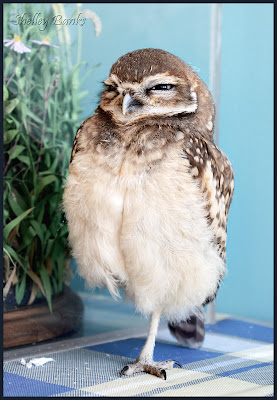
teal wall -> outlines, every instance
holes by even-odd
[[[222,4],[222,43],[220,117],[219,123],[220,147],[225,151],[233,165],[235,172],[235,192],[228,223],[227,258],[228,274],[219,292],[217,300],[217,311],[239,316],[269,321],[273,320],[273,109],[273,4]],[[100,67],[93,72],[86,84],[89,94],[83,104],[83,119],[91,115],[96,107],[103,81],[108,75],[111,65],[120,56],[129,51],[145,47],[162,48],[177,55],[195,67],[202,79],[209,85],[211,4],[96,4],[82,4],[98,14],[102,21],[103,29],[98,38],[94,37],[92,25],[89,20],[82,28],[83,42],[82,59],[88,62],[89,67],[101,62]],[[72,283],[73,288],[79,290],[87,290],[83,280],[76,275]],[[74,4],[66,4],[67,18],[74,12]],[[74,47],[76,43],[77,27],[70,27]],[[84,67],[82,73],[89,69]]]
[[[273,4],[224,4],[222,20],[221,96],[220,109],[220,146],[228,155],[235,171],[235,189],[233,203],[230,210],[227,241],[227,262],[229,273],[218,296],[218,311],[269,321],[273,321]]]

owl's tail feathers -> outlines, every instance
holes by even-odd
[[[196,315],[191,316],[189,320],[173,324],[169,322],[168,325],[170,332],[178,341],[179,345],[193,349],[197,349],[201,347],[203,343],[205,335],[204,315],[205,314]]]

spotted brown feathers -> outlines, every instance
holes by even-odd
[[[190,162],[191,173],[199,183],[201,189],[207,200],[207,217],[213,229],[214,235],[214,243],[221,257],[226,261],[226,246],[227,222],[229,209],[232,199],[234,188],[234,173],[230,162],[227,157],[213,142],[192,134],[184,149],[184,153]]]

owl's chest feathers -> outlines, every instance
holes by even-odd
[[[155,128],[151,127],[143,129],[137,129],[133,127],[123,130],[119,134],[102,133],[94,137],[92,153],[97,163],[98,163],[113,175],[120,177],[132,176],[134,177],[146,173],[150,173],[161,166],[166,159],[174,153],[178,157],[182,153],[184,137],[183,132],[179,131],[163,130],[159,125]]]
[[[181,131],[169,136],[154,136],[146,132],[141,132],[140,136],[127,135],[109,139],[111,143],[104,142],[103,137],[95,139],[91,152],[77,152],[71,167],[65,199],[68,214],[72,213],[72,221],[70,235],[71,241],[75,247],[74,255],[78,258],[81,273],[95,285],[96,278],[108,285],[111,292],[116,292],[114,280],[127,287],[129,296],[134,299],[138,308],[145,312],[150,312],[152,305],[145,302],[146,298],[156,299],[155,304],[168,304],[168,298],[164,298],[164,293],[172,292],[173,302],[195,305],[204,302],[206,298],[214,293],[223,265],[212,245],[212,233],[206,220],[205,200],[197,183],[190,172],[189,163],[183,152],[185,138]],[[186,293],[195,293],[196,298],[191,301],[186,297]],[[90,254],[92,258],[87,261],[85,254]],[[80,213],[80,217],[76,219],[76,213]]]
[[[180,213],[183,213],[182,209],[187,207],[187,213],[193,215],[195,210],[191,212],[190,208],[196,203],[202,208],[203,196],[197,184],[190,171],[190,166],[183,149],[190,137],[190,133],[175,129],[162,129],[158,126],[141,129],[132,128],[123,130],[116,134],[111,131],[101,131],[92,138],[87,136],[86,148],[90,147],[90,151],[84,154],[80,152],[76,154],[76,159],[73,163],[73,172],[75,164],[80,181],[84,182],[88,195],[93,204],[99,204],[96,209],[103,210],[103,214],[114,214],[116,224],[120,224],[121,214],[128,206],[130,210],[138,206],[137,199],[142,203],[148,204],[154,200],[158,207],[159,199],[163,202],[163,206],[170,209],[171,205],[179,201]]]
[[[72,167],[72,173],[78,176],[78,193],[82,194],[82,203],[87,211],[87,220],[93,218],[95,225],[104,232],[120,234],[123,224],[132,224],[136,236],[141,231],[150,237],[154,231],[171,231],[171,226],[178,226],[181,232],[190,232],[190,236],[194,237],[193,230],[196,225],[205,231],[207,221],[206,220],[205,199],[196,181],[192,175],[190,169],[189,161],[183,151],[187,136],[181,131],[167,131],[163,133],[159,128],[155,130],[126,131],[117,136],[107,135],[96,135],[91,143],[91,151],[86,153],[78,152],[75,157]],[[144,225],[147,218],[148,223]],[[196,238],[200,234],[195,234]]]

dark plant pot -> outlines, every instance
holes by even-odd
[[[34,343],[60,336],[78,328],[82,324],[83,310],[83,303],[77,294],[66,286],[62,292],[52,297],[52,305],[53,311],[51,315],[47,303],[44,299],[40,299],[35,304],[15,307],[11,295],[6,303],[6,310],[4,310],[3,323],[3,344],[5,348]],[[29,296],[26,297],[28,302]]]
[[[3,303],[3,310],[4,312],[14,310],[16,310],[22,307],[27,306],[31,293],[31,289],[29,284],[27,281],[23,299],[19,306],[16,301],[15,294],[15,285],[11,287],[6,297],[4,298]],[[36,298],[32,304],[32,305],[44,303],[45,304],[47,303],[46,299],[44,297],[40,298]]]

